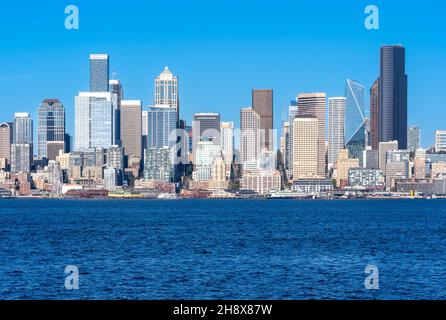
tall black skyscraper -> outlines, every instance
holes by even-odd
[[[407,76],[405,70],[405,48],[400,45],[393,45],[389,46],[381,46],[381,53],[379,95],[380,102],[379,115],[379,142],[386,142],[392,140],[398,140],[400,149],[407,149]]]

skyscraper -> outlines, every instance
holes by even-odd
[[[400,149],[407,149],[407,76],[405,70],[405,49],[402,45],[381,46],[381,59],[379,93],[380,91],[380,107],[379,126],[380,142],[385,142],[393,140],[398,140]]]
[[[75,150],[80,151],[98,147],[106,149],[115,144],[115,115],[116,95],[109,92],[81,92],[75,98]]]
[[[55,158],[49,159],[48,154],[48,143],[53,142],[53,146],[57,145],[64,152],[65,130],[65,109],[58,99],[45,99],[40,106],[38,110],[38,154],[39,158],[47,158],[50,160],[55,160]],[[57,151],[55,155],[59,155]]]
[[[176,143],[177,113],[176,109],[171,107],[167,105],[160,105],[149,107],[147,118],[148,127],[147,130],[147,148],[172,148]]]
[[[379,84],[380,82],[378,78],[374,83],[370,90],[370,144],[373,150],[378,150],[379,146],[380,139],[379,130],[380,105],[379,88]]]
[[[294,119],[293,132],[294,139],[293,144],[293,180],[296,180],[304,178],[318,177],[320,175],[319,160],[319,126],[317,117],[299,116]]]
[[[160,75],[155,78],[155,98],[154,105],[167,105],[172,108],[176,110],[178,116],[179,118],[179,99],[178,82],[178,78],[172,74],[167,65],[164,70]]]
[[[240,115],[240,161],[243,167],[243,170],[249,169],[257,169],[257,164],[260,154],[261,149],[260,138],[260,124],[261,122],[260,115],[251,108],[242,108]],[[255,168],[251,167],[255,166]]]
[[[0,159],[5,159],[7,164],[10,164],[11,158],[11,145],[13,142],[13,124],[11,123],[3,122],[5,123],[0,123]]]
[[[33,144],[33,121],[28,113],[15,113],[14,121],[13,138],[13,142],[16,144]]]
[[[415,126],[411,126],[408,130],[408,149],[411,151],[415,151],[420,148],[420,128]]]
[[[288,179],[292,176],[293,172],[293,126],[295,117],[298,115],[298,104],[297,99],[291,101],[289,108],[288,120],[289,124],[289,134],[287,144],[287,161],[286,163]]]
[[[121,142],[124,149],[124,155],[127,156],[134,155],[140,159],[142,159],[142,109],[140,100],[121,100],[120,118],[121,130]]]
[[[120,80],[112,79],[114,80],[109,80],[109,89],[108,91],[112,93],[117,95],[117,99],[118,105],[119,107],[121,104],[121,102],[124,98],[124,91],[121,84]]]
[[[298,97],[298,115],[301,117],[316,117],[318,121],[318,173],[320,177],[324,177],[326,174],[326,153],[325,140],[326,118],[326,93],[308,93],[306,94],[300,94]]]
[[[351,157],[361,159],[363,151],[366,145],[366,128],[365,105],[365,87],[357,82],[348,79],[346,82],[345,91],[346,102],[345,115],[345,145],[348,150]]]
[[[223,159],[226,165],[227,171],[229,170],[233,160],[234,150],[234,123],[232,122],[222,122],[221,125],[221,137],[220,141]]]
[[[141,117],[142,123],[142,132],[141,130],[142,136],[142,150],[147,149],[148,143],[148,110],[143,110],[142,113],[142,119]]]
[[[90,54],[90,92],[109,92],[109,56],[106,54]]]
[[[33,121],[28,113],[16,113],[14,118],[13,139],[13,143],[11,146],[11,172],[16,173],[23,171],[28,172],[31,170],[32,161],[33,157]]]
[[[216,113],[198,113],[193,115],[193,120],[192,124],[193,130],[192,134],[193,136],[193,147],[194,163],[196,163],[196,149],[198,142],[203,141],[212,141],[215,145],[220,145],[220,139],[221,135],[220,130],[220,114]]]
[[[275,141],[274,142],[275,136],[273,130],[273,90],[252,90],[252,108],[256,113],[260,115],[260,122],[261,148],[266,148],[271,151],[275,150],[274,149]]]
[[[344,136],[346,99],[345,97],[334,97],[328,99],[328,148],[329,146],[328,155],[328,163],[330,167],[337,161],[338,155],[340,150],[344,149]]]

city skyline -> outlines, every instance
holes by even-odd
[[[205,32],[191,34],[197,23],[185,24],[184,30],[174,30],[174,26],[157,34],[149,30],[159,18],[148,24],[128,22],[112,34],[104,34],[101,24],[105,16],[114,17],[118,10],[107,5],[109,1],[90,3],[78,1],[81,18],[80,30],[71,32],[63,28],[64,11],[50,5],[30,6],[20,24],[5,19],[3,28],[6,32],[6,41],[11,40],[11,46],[0,49],[3,56],[11,59],[0,61],[4,71],[0,81],[8,94],[5,98],[6,107],[0,110],[1,121],[9,119],[13,109],[28,112],[36,119],[35,105],[47,97],[58,97],[67,110],[67,131],[73,135],[74,102],[72,98],[77,92],[89,89],[88,75],[78,71],[87,69],[89,61],[83,57],[93,52],[107,52],[110,56],[111,74],[116,73],[129,96],[141,99],[144,106],[151,104],[153,95],[152,79],[166,64],[181,78],[181,106],[182,118],[190,120],[195,112],[221,111],[223,121],[233,121],[238,126],[238,109],[251,103],[249,91],[255,88],[274,88],[274,127],[279,128],[289,101],[302,92],[326,92],[328,97],[339,96],[343,93],[345,78],[356,79],[369,90],[379,72],[377,47],[389,43],[403,43],[407,49],[407,71],[409,75],[409,124],[422,127],[422,147],[432,146],[436,129],[442,129],[440,120],[431,118],[419,109],[427,108],[433,113],[443,111],[432,97],[442,86],[434,80],[423,84],[423,78],[439,77],[444,72],[445,66],[440,57],[445,48],[438,25],[442,25],[435,12],[429,12],[434,17],[428,21],[424,19],[417,23],[398,25],[399,21],[417,21],[413,15],[420,10],[410,10],[413,4],[403,4],[408,9],[402,12],[398,3],[377,2],[381,13],[380,31],[369,31],[364,28],[364,4],[349,1],[339,4],[325,4],[319,21],[311,21],[303,14],[294,27],[280,32],[278,27],[268,30],[257,21],[259,16],[266,15],[274,21],[280,13],[293,12],[296,5],[291,3],[271,4],[261,3],[258,10],[250,20],[253,24],[250,28],[239,28],[236,35],[222,29],[223,20],[204,18],[205,14],[215,17],[213,4],[206,5],[199,16],[201,23],[210,28]],[[217,6],[223,15],[235,7],[236,13],[230,14],[234,21],[232,28],[247,26],[241,21],[249,14],[248,5],[229,3]],[[28,15],[46,11],[46,15],[60,16],[61,22],[48,22],[37,28],[29,28]],[[37,49],[29,50],[34,41],[27,41],[31,34],[38,41],[40,33],[47,34],[51,28],[52,41],[45,39]],[[140,9],[137,14],[142,18],[152,17],[154,9],[138,3],[131,10]],[[175,1],[167,7],[183,21],[179,11],[184,7]],[[213,99],[221,87],[229,88],[230,94],[217,100]],[[316,10],[315,4],[299,4],[299,12]],[[102,14],[94,20],[91,12],[102,6]],[[349,43],[349,52],[337,45],[340,40]],[[279,26],[286,27],[292,23],[287,13],[286,18]],[[211,84],[206,82],[206,74],[216,75]],[[27,92],[27,96],[18,98],[18,88]],[[35,81],[46,76],[58,81]],[[34,62],[31,66],[18,63],[24,60]],[[6,4],[7,9],[15,10],[15,4]],[[274,43],[275,50],[266,48],[269,43]],[[131,13],[126,9],[121,14],[125,17]],[[412,36],[418,33],[424,34],[423,38]],[[263,37],[252,36],[255,30]],[[222,48],[221,52],[216,52],[215,47]],[[235,54],[234,45],[240,49]],[[308,27],[299,29],[306,22]],[[128,46],[134,50],[124,50]],[[185,48],[186,41],[191,45]],[[246,45],[239,46],[246,40]],[[263,70],[258,68],[260,62]]]

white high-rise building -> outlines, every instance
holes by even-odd
[[[109,92],[81,92],[75,98],[75,151],[85,150],[98,147],[103,148],[107,148],[116,144],[116,117],[117,95]]]
[[[436,131],[435,148],[435,152],[439,153],[440,152],[446,152],[446,130],[438,130]]]
[[[344,149],[344,126],[346,99],[345,97],[332,97],[334,98],[329,98],[328,103],[328,163],[329,167],[332,167],[337,160],[340,150]]]
[[[232,122],[221,122],[220,128],[221,136],[220,143],[224,162],[226,163],[227,171],[229,170],[230,172],[230,167],[233,160],[234,150],[234,123]]]
[[[172,74],[167,65],[164,70],[160,75],[155,78],[155,98],[154,105],[167,105],[172,108],[174,108],[179,114],[179,101],[178,82],[178,78]]]
[[[244,170],[248,168],[252,169],[256,169],[260,154],[260,115],[251,108],[242,108],[241,111],[241,115],[240,146],[240,160]]]
[[[193,176],[195,181],[210,181],[212,178],[212,172],[214,163],[217,158],[221,156],[221,150],[220,145],[215,144],[210,141],[201,141],[197,143],[196,156],[195,170]]]

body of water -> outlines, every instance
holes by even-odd
[[[351,201],[235,200],[122,201],[16,200],[0,200],[0,299],[446,299],[446,200]],[[66,290],[64,269],[70,264],[79,268],[79,290]],[[379,290],[366,290],[364,283],[366,278],[365,269],[370,264],[379,269]]]

